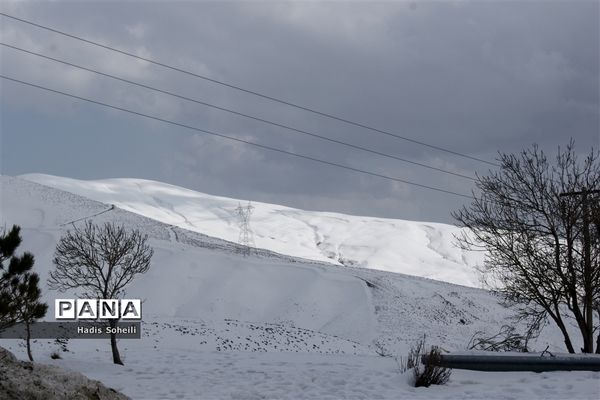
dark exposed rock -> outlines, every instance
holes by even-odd
[[[66,370],[56,366],[20,361],[9,351],[0,346],[0,399],[5,400],[125,400],[130,398],[112,389],[108,388],[98,381],[92,380],[79,373]]]

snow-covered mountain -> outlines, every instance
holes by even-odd
[[[95,222],[116,222],[148,234],[155,252],[151,270],[135,281],[128,292],[130,296],[147,300],[144,307],[146,315],[219,321],[234,319],[264,323],[291,322],[296,326],[359,341],[368,340],[373,336],[374,318],[368,292],[363,281],[344,275],[337,274],[318,264],[309,267],[293,258],[264,251],[252,257],[243,257],[237,244],[176,228],[149,218],[66,192],[20,179],[2,176],[1,224],[8,226],[15,224],[21,225],[24,239],[23,250],[32,251],[36,257],[36,268],[44,282],[51,267],[52,254],[60,236],[75,224],[82,224],[84,220],[91,219]],[[46,300],[52,300],[58,294],[45,290]]]
[[[460,250],[453,245],[454,236],[460,229],[451,225],[357,216],[336,213],[306,211],[272,204],[253,202],[254,210],[251,219],[251,227],[257,247],[297,257],[349,266],[357,266],[424,277],[468,286],[479,287],[479,277],[475,267],[483,261],[483,254]],[[121,208],[170,225],[234,242],[238,240],[240,230],[235,210],[239,204],[246,205],[247,201],[214,196],[159,182],[139,179],[113,179],[88,181],[38,174],[27,174],[21,178],[76,194]]]
[[[37,340],[32,344],[35,359],[73,369],[137,399],[288,399],[311,398],[329,399],[464,398],[506,398],[507,388],[516,388],[514,398],[593,398],[597,390],[597,373],[558,373],[561,378],[551,382],[544,373],[491,374],[456,371],[448,387],[417,390],[408,385],[393,358],[377,356],[382,349],[389,354],[405,355],[412,344],[426,333],[429,342],[450,351],[464,350],[475,332],[496,333],[513,313],[499,304],[497,297],[485,290],[369,268],[351,268],[331,262],[317,243],[325,243],[340,254],[366,260],[399,258],[398,265],[408,265],[412,259],[424,269],[435,270],[427,261],[466,270],[469,264],[457,262],[464,256],[452,249],[448,241],[453,228],[442,225],[306,212],[273,205],[257,204],[253,226],[260,249],[245,257],[236,242],[238,230],[233,211],[238,201],[218,198],[159,183],[127,179],[96,182],[85,182],[31,174],[25,178],[0,176],[0,225],[20,224],[24,241],[19,251],[32,251],[36,258],[35,269],[42,277],[44,300],[50,303],[49,320],[53,314],[53,299],[70,295],[50,291],[45,282],[52,265],[52,253],[61,235],[86,220],[119,223],[146,233],[155,252],[150,270],[134,280],[126,295],[144,300],[143,338],[119,341],[125,367],[112,365],[108,340],[71,340],[61,360],[50,360],[50,353],[58,348],[52,341]],[[531,344],[534,349],[562,350],[560,333],[549,327]],[[1,340],[2,344],[20,357],[26,357],[21,340]],[[393,252],[396,240],[382,240],[393,233],[412,244]],[[364,240],[372,249],[361,248],[355,236],[365,234]],[[578,382],[568,386],[558,384],[559,379]]]

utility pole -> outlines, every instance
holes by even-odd
[[[247,205],[248,206],[244,207],[239,203],[238,207],[235,211],[239,219],[238,224],[239,222],[240,231],[238,241],[240,245],[244,246],[243,252],[244,256],[249,255],[252,247],[255,247],[253,233],[250,227],[250,218],[254,209],[250,201]]]
[[[584,307],[586,327],[587,334],[586,335],[583,351],[587,353],[593,353],[593,347],[594,343],[593,338],[594,331],[593,322],[593,289],[591,257],[591,245],[592,247],[590,232],[589,194],[599,194],[600,190],[590,190],[584,188],[580,191],[565,192],[560,194],[561,197],[566,197],[581,196],[583,228],[583,252],[584,260],[583,271],[584,297]]]

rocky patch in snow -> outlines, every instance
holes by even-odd
[[[113,389],[108,388],[98,381],[92,380],[79,373],[65,370],[58,367],[20,361],[9,351],[0,347],[0,398],[6,400],[124,400],[129,398]]]

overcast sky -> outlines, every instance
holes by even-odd
[[[550,153],[573,137],[580,153],[600,145],[599,98],[600,1],[370,2],[13,2],[0,2],[1,11],[226,82],[438,146],[492,161],[499,152],[515,152],[536,143]],[[1,80],[1,174],[14,175],[36,172],[86,179],[133,177],[158,180],[213,194],[282,204],[307,209],[427,221],[452,222],[450,212],[469,200],[274,153],[130,115]],[[3,47],[0,48],[1,70],[4,75],[190,125],[297,153],[469,195],[474,182],[336,145],[133,86]],[[118,76],[290,126],[462,174],[486,173],[490,166],[320,117],[86,44],[0,16],[1,41]]]

